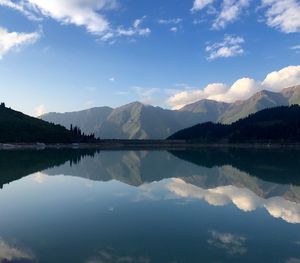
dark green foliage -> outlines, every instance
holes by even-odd
[[[68,130],[62,126],[49,123],[39,119],[28,116],[24,114],[5,107],[6,106],[1,104],[0,111],[0,143],[34,143],[38,142],[43,143],[62,143],[85,142],[91,142],[95,141],[94,135],[84,136],[76,126],[76,130]]]
[[[238,121],[230,125],[209,123],[199,124],[189,128],[180,131],[172,135],[167,139],[180,140],[191,140],[201,142],[232,143],[253,143],[251,142],[264,143],[272,142],[281,143],[287,143],[300,142],[300,106],[294,105],[289,107],[285,106],[263,110]]]

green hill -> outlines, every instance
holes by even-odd
[[[262,110],[236,122],[229,125],[217,123],[217,124],[209,122],[193,126],[193,127],[182,130],[172,135],[167,139],[176,140],[189,140],[201,142],[232,143],[250,143],[255,142],[259,143],[264,142],[289,143],[300,142],[300,106],[296,105],[291,106],[285,106]]]
[[[0,107],[0,143],[34,143],[38,142],[43,143],[61,143],[82,142],[86,142],[95,140],[93,135],[88,136],[82,135],[76,128],[76,132],[69,130],[62,126],[53,124],[24,114],[20,112],[7,108],[2,104]]]

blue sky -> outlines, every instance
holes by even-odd
[[[35,116],[46,111],[70,111],[105,105],[115,107],[136,100],[168,108],[179,108],[183,105],[204,98],[228,101],[243,99],[262,89],[278,90],[291,85],[300,84],[300,2],[296,0],[156,0],[52,0],[0,0],[0,52],[1,100],[16,109]]]

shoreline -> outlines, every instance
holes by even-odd
[[[194,150],[204,148],[245,148],[243,149],[251,148],[272,149],[289,148],[296,149],[300,148],[300,143],[203,143],[175,140],[177,141],[157,140],[103,140],[96,143],[57,143],[53,144],[35,143],[0,143],[0,150],[26,150],[61,149],[88,149],[111,150]]]

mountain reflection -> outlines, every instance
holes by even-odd
[[[212,149],[191,152],[183,151],[169,153],[165,152],[108,152],[97,154],[93,157],[84,157],[76,166],[64,165],[44,171],[48,175],[62,174],[83,177],[94,180],[103,181],[116,180],[130,185],[137,186],[143,185],[142,189],[147,192],[148,197],[158,198],[157,192],[165,190],[174,194],[179,198],[192,199],[202,199],[215,206],[223,206],[231,203],[241,210],[246,212],[253,211],[259,208],[265,208],[269,214],[276,218],[280,218],[290,223],[300,223],[300,189],[298,185],[300,168],[299,163],[299,152],[287,150],[252,150],[222,149],[218,150]],[[162,184],[150,184],[156,181],[160,181],[170,178]]]
[[[241,210],[247,212],[262,208],[266,209],[270,215],[276,218],[280,218],[290,223],[300,223],[300,151],[284,149],[210,149],[193,151],[175,151],[171,152],[157,151],[109,151],[101,152],[93,150],[56,150],[0,152],[0,161],[1,185],[11,182],[32,173],[37,173],[36,178],[37,182],[42,181],[42,175],[67,175],[81,177],[91,180],[104,182],[114,180],[130,185],[139,187],[150,196],[157,198],[154,193],[161,190],[173,194],[176,198],[191,199],[201,199],[214,206],[223,206],[231,203]]]
[[[52,167],[61,165],[68,162],[70,166],[74,165],[79,163],[84,156],[88,156],[92,157],[98,151],[94,150],[87,150],[65,149],[55,150],[57,149],[47,149],[45,150],[35,150],[13,151],[0,151],[0,188],[2,188],[4,184],[6,184],[19,179],[30,174]]]

